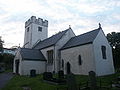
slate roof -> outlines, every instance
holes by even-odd
[[[46,60],[41,51],[40,51],[36,49],[31,49],[25,48],[21,48],[20,51],[21,55],[23,59],[23,60],[27,60],[38,61],[45,61]]]
[[[96,29],[92,31],[82,34],[78,36],[76,36],[70,39],[61,49],[61,50],[69,48],[78,46],[87,44],[92,43],[98,34],[100,30],[100,28]]]
[[[62,37],[69,29],[72,29],[70,28],[66,30],[58,33],[44,40],[39,42],[38,44],[33,47],[33,48],[38,49],[42,49],[56,44]]]

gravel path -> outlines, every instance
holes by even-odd
[[[11,74],[13,73],[11,72],[7,73],[4,73],[0,74],[0,88],[2,88],[7,84],[10,79],[13,79],[11,78],[15,75]]]

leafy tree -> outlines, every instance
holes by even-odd
[[[3,54],[2,56],[3,52],[3,43],[4,43],[1,38],[1,35],[0,38],[0,62],[4,61],[3,60]]]
[[[113,33],[108,33],[107,36],[108,41],[109,41],[111,46],[113,47],[111,48],[116,48],[120,46],[120,33],[112,32]]]
[[[0,52],[3,52],[3,45],[4,41],[1,39],[1,35],[0,38]]]
[[[12,69],[13,62],[14,58],[14,55],[6,53],[4,53],[3,56],[3,61],[5,64],[6,69]]]
[[[112,32],[107,34],[107,38],[112,48],[113,53],[113,57],[114,63],[115,68],[120,68],[120,33]]]
[[[3,62],[3,56],[4,55],[0,54],[0,63]]]

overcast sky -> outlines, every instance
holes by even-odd
[[[39,17],[45,19],[49,21],[48,34],[50,36],[60,31],[62,31],[66,29],[71,25],[71,27],[75,33],[77,35],[90,31],[94,29],[98,28],[98,23],[100,22],[102,26],[102,28],[105,33],[106,34],[115,31],[115,32],[119,32],[120,30],[120,0],[0,0],[0,35],[5,42],[4,45],[5,43],[4,47],[18,46],[20,42],[20,46],[24,45],[23,44],[24,38],[24,25],[25,21],[29,19],[32,16],[36,16],[37,18]]]

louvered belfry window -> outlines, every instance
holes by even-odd
[[[38,27],[38,31],[41,31],[42,33],[42,27]]]

